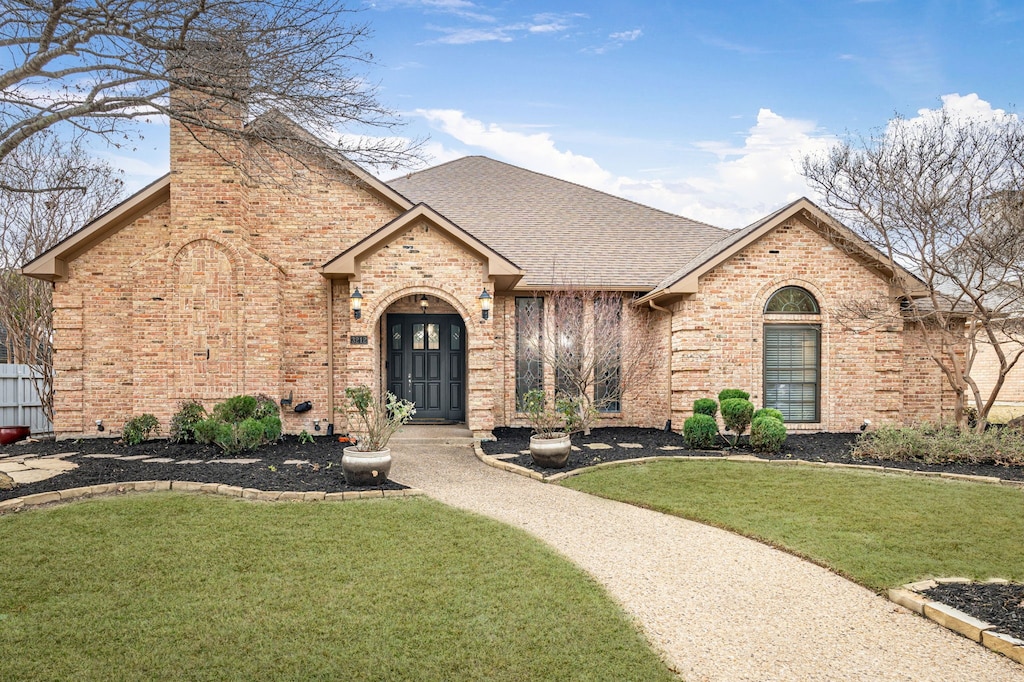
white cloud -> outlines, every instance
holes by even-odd
[[[637,28],[632,30],[616,32],[609,34],[607,42],[603,45],[584,48],[582,53],[600,55],[621,48],[625,43],[634,41],[642,37],[643,33],[642,29]]]
[[[462,29],[430,26],[431,30],[442,32],[446,35],[427,43],[434,43],[454,45],[462,45],[483,42],[510,42],[514,39],[509,33],[509,27],[497,27],[485,29],[475,28],[460,28]]]
[[[941,97],[942,106],[938,109],[923,108],[918,110],[918,116],[907,120],[911,123],[920,122],[937,115],[942,109],[957,118],[988,120],[998,120],[1008,117],[1016,118],[1016,114],[1007,114],[1005,110],[993,108],[990,103],[982,99],[975,93],[962,96],[958,93],[952,93]]]
[[[819,133],[812,122],[788,119],[762,108],[756,125],[747,132],[742,145],[734,146],[720,142],[702,142],[697,147],[717,159],[703,168],[684,170],[656,169],[659,177],[635,178],[615,175],[592,158],[559,148],[550,133],[522,133],[470,118],[459,110],[420,110],[416,112],[439,130],[471,149],[466,153],[484,153],[530,169],[724,227],[740,227],[809,192],[798,170],[799,160],[803,154],[825,148],[834,138]]]
[[[643,35],[642,29],[632,29],[634,30],[613,33],[608,36],[612,41],[629,42],[636,40]]]
[[[705,155],[706,163],[681,167],[658,167],[636,171],[637,177],[616,174],[592,158],[560,147],[553,132],[521,132],[531,126],[517,126],[518,130],[468,117],[462,111],[449,109],[419,110],[413,113],[429,122],[437,130],[463,146],[457,150],[432,140],[430,152],[436,154],[438,163],[469,154],[485,154],[530,169],[617,195],[651,206],[727,228],[742,227],[802,196],[815,197],[800,173],[800,160],[807,154],[820,154],[839,141],[836,136],[820,129],[813,121],[789,118],[762,107],[753,126],[738,132],[737,142],[714,140],[698,142],[692,146]],[[942,97],[942,107],[959,115],[983,118],[1013,116],[974,95],[951,94]],[[920,109],[911,124],[936,114],[940,109]]]
[[[510,42],[514,39],[528,35],[552,34],[565,32],[572,27],[574,19],[587,16],[579,13],[569,14],[542,13],[534,15],[529,21],[489,25],[485,27],[462,27],[428,26],[428,29],[446,34],[440,38],[426,42],[425,44],[449,44],[460,45],[481,42]]]

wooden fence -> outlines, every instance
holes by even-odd
[[[34,368],[28,365],[12,364],[0,364],[0,425],[29,425],[33,435],[52,433],[52,425],[45,415],[32,378]]]

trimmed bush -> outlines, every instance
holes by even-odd
[[[176,443],[188,443],[197,442],[196,433],[196,428],[199,423],[208,417],[206,410],[197,400],[186,400],[179,403],[178,411],[171,417],[169,437],[170,441]]]
[[[129,445],[136,445],[148,440],[151,435],[155,433],[159,433],[160,428],[159,422],[155,416],[145,412],[144,414],[128,419],[125,423],[122,429],[122,440]]]
[[[718,399],[720,403],[728,399],[733,399],[737,398],[745,400],[749,399],[750,394],[745,391],[737,389],[723,389],[718,395]]]
[[[735,397],[722,400],[720,405],[723,420],[727,430],[732,431],[735,435],[731,444],[735,447],[739,437],[744,433],[751,423],[754,407],[750,401],[743,398]]]
[[[259,394],[255,397],[256,405],[251,416],[255,419],[262,420],[268,417],[279,417],[280,411],[277,402],[272,398],[264,394]]]
[[[248,418],[253,417],[257,407],[257,400],[254,396],[244,395],[238,395],[216,405],[213,410],[212,416],[219,421],[231,423],[239,423]]]
[[[196,442],[216,445],[229,455],[234,455],[251,450],[278,439],[282,430],[282,424],[276,402],[266,396],[243,396],[233,397],[215,406],[210,417],[195,424],[193,430]]]
[[[784,417],[782,412],[774,408],[761,408],[754,412],[752,420],[755,421],[762,416],[771,416],[779,421],[784,423]]]
[[[751,424],[750,444],[756,452],[773,454],[780,451],[786,439],[787,431],[782,421],[769,414],[764,414],[754,418]]]
[[[717,422],[713,416],[698,413],[685,420],[683,430],[684,437],[691,448],[705,450],[714,448],[719,431]]]
[[[267,415],[257,421],[262,425],[264,432],[264,439],[268,442],[276,441],[280,438],[282,431],[282,423],[280,418],[276,415]]]
[[[718,404],[714,399],[708,398],[702,398],[695,401],[693,405],[693,412],[695,415],[699,414],[709,416],[713,418],[716,416],[718,409]]]

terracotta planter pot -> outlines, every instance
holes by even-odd
[[[29,426],[2,426],[0,429],[0,445],[7,445],[24,439],[30,436],[31,430]]]
[[[342,462],[342,468],[346,482],[350,485],[357,486],[375,486],[383,484],[387,479],[391,466],[392,460],[390,448],[379,451],[361,451],[353,447],[345,447]]]
[[[566,465],[571,448],[570,436],[566,434],[559,434],[554,438],[543,438],[539,436],[531,436],[530,443],[531,457],[536,465],[546,468],[562,468]]]

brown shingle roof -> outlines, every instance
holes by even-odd
[[[520,286],[572,285],[649,290],[713,243],[728,235],[727,231],[562,180],[480,156],[466,157],[387,182],[390,186],[414,202],[425,203],[528,272]]]

